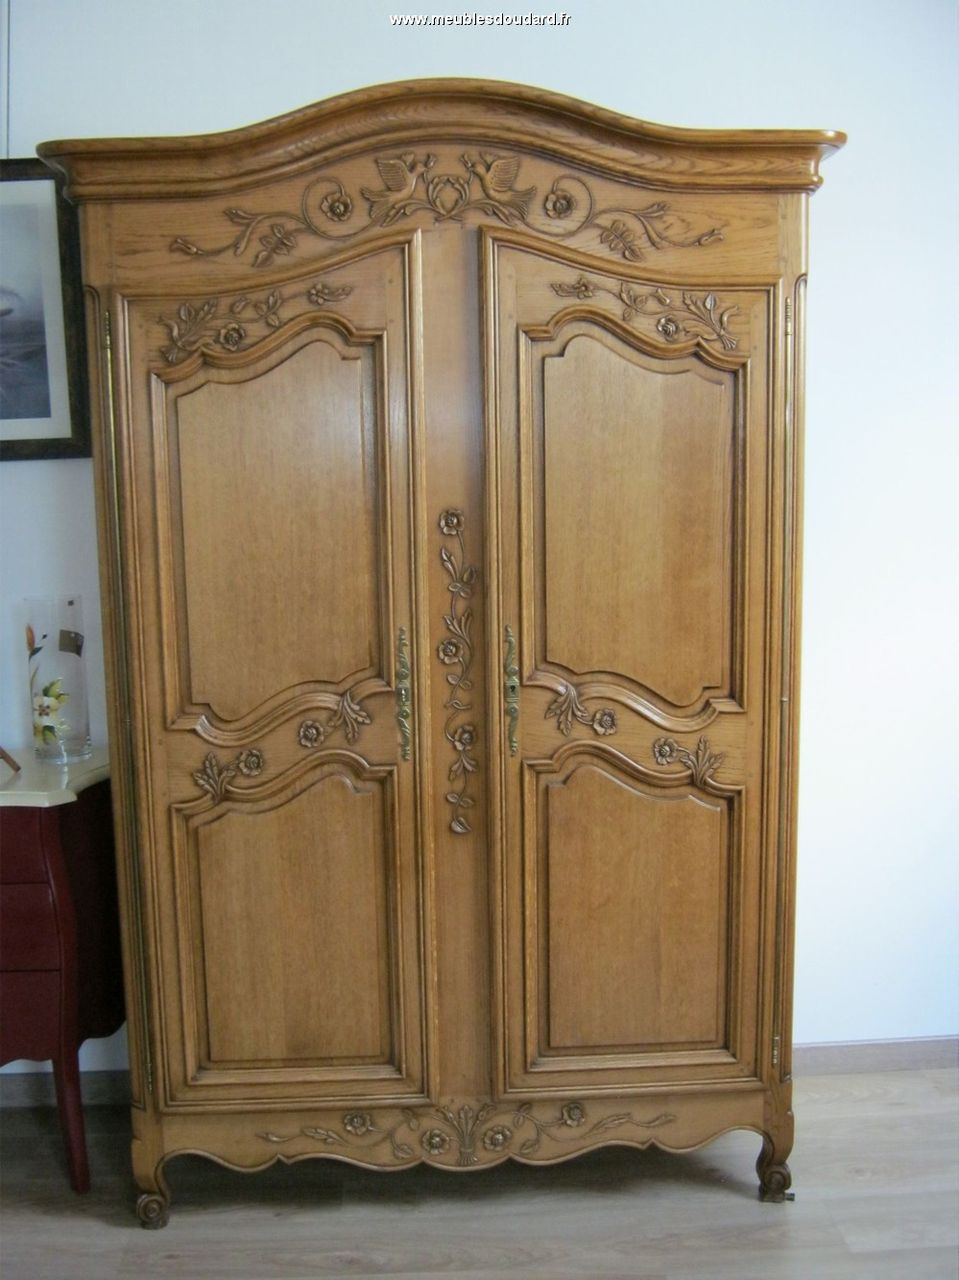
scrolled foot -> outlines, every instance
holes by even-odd
[[[169,1202],[167,1198],[154,1193],[144,1193],[138,1199],[136,1209],[141,1226],[146,1229],[159,1229],[167,1225],[169,1218]]]
[[[757,1160],[756,1169],[759,1180],[759,1199],[765,1202],[781,1203],[787,1200],[794,1200],[795,1196],[790,1190],[791,1184],[791,1173],[783,1153],[778,1152],[774,1144],[768,1137],[764,1137],[762,1150]]]

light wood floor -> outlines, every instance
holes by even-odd
[[[167,1166],[173,1197],[170,1225],[160,1232],[143,1232],[133,1216],[125,1113],[112,1107],[87,1110],[93,1189],[87,1197],[75,1197],[67,1186],[55,1114],[49,1110],[6,1110],[3,1114],[3,1199],[0,1274],[6,1280],[139,1280],[172,1276],[180,1280],[297,1280],[301,1277],[503,1280],[797,1280],[954,1280],[959,1273],[959,1100],[955,1071],[903,1071],[805,1078],[797,1081],[797,1146],[791,1161],[797,1200],[780,1206],[758,1202],[753,1167],[760,1140],[742,1132],[685,1157],[615,1148],[544,1171],[507,1164],[490,1173],[456,1176],[425,1169],[398,1174],[370,1173],[332,1162],[310,1162],[246,1177],[190,1157]]]

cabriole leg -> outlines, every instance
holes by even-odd
[[[791,1184],[791,1174],[786,1159],[789,1153],[790,1147],[779,1145],[768,1135],[764,1135],[762,1148],[755,1167],[759,1178],[759,1196],[761,1200],[776,1203],[795,1199],[794,1193],[789,1190]]]

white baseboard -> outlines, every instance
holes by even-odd
[[[922,1038],[795,1045],[793,1053],[793,1073],[795,1077],[828,1074],[881,1072],[886,1071],[947,1069],[959,1067],[959,1037],[927,1037]],[[0,1108],[55,1106],[54,1078],[49,1072],[33,1071],[0,1075]],[[129,1075],[127,1071],[90,1070],[81,1074],[83,1100],[86,1106],[109,1105],[125,1106],[129,1101]]]
[[[793,1052],[793,1077],[824,1074],[943,1069],[956,1068],[959,1064],[959,1037],[924,1037],[918,1038],[795,1045]]]

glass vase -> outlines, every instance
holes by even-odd
[[[29,599],[25,602],[27,615],[25,631],[33,737],[37,759],[64,763],[89,757],[91,750],[85,666],[83,658],[84,634],[81,597],[77,595],[54,598]]]

